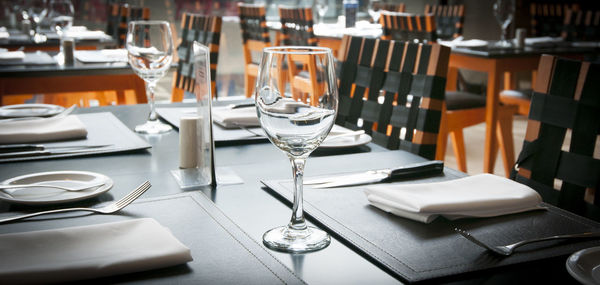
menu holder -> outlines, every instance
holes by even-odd
[[[450,221],[440,217],[429,225],[396,216],[370,206],[361,186],[326,189],[315,189],[305,186],[304,197],[304,211],[316,223],[347,244],[362,255],[400,280],[407,282],[429,281],[471,272],[496,269],[507,265],[521,264],[548,259],[553,257],[566,256],[580,249],[600,245],[600,240],[589,240],[565,243],[560,241],[541,244],[533,244],[508,257],[499,257],[474,244],[455,232],[454,227],[464,229],[489,244],[503,245],[526,239],[560,234],[577,233],[600,229],[600,224],[549,205],[549,211],[535,211],[489,218],[473,218]],[[268,191],[291,204],[293,199],[293,183],[289,180],[270,180],[262,182],[268,187]],[[457,172],[446,169],[445,176],[394,183],[424,183],[456,178],[463,176]]]
[[[137,200],[117,215],[84,215],[62,219],[49,219],[31,220],[27,222],[7,224],[0,227],[0,234],[30,231],[44,229],[96,224],[148,217],[152,218],[170,230],[175,237],[190,249],[193,260],[185,265],[124,275],[102,278],[100,283],[120,283],[134,280],[159,281],[173,283],[187,283],[191,281],[198,284],[244,284],[250,281],[257,284],[306,284],[302,279],[286,267],[229,218],[201,192],[189,192],[187,193]]]
[[[80,145],[107,145],[104,147],[92,148],[72,153],[66,153],[28,156],[9,158],[1,158],[0,163],[5,162],[36,160],[90,155],[105,154],[120,152],[146,149],[151,147],[151,145],[134,133],[117,118],[112,113],[106,112],[101,113],[79,114],[77,116],[85,126],[88,133],[85,139],[55,142],[41,143],[35,143],[50,147],[54,147]]]

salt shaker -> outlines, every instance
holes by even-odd
[[[183,169],[190,168],[194,168],[199,165],[198,150],[198,143],[201,143],[202,140],[197,137],[202,134],[198,130],[198,126],[202,126],[202,120],[200,117],[192,116],[184,117],[180,118],[179,134],[180,138],[179,145],[180,149],[179,150],[180,163],[179,167]]]
[[[67,65],[73,65],[74,63],[74,57],[75,43],[73,38],[64,38],[62,39],[61,40],[61,47],[64,58],[64,64]]]
[[[516,28],[516,48],[524,48],[525,46],[526,29],[522,28],[518,28],[517,30]]]

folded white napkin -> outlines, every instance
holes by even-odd
[[[153,219],[146,218],[103,224],[0,235],[0,283],[5,284],[48,283],[62,282],[94,278],[155,269],[181,264],[193,260],[189,249],[184,245],[166,228]]]
[[[542,200],[539,194],[529,187],[511,180],[491,174],[480,174],[459,179],[435,183],[392,185],[376,185],[366,187],[364,191],[369,201],[372,205],[385,211],[400,216],[428,224],[440,215],[450,219],[456,219],[466,217],[489,217],[521,212],[538,209],[544,209],[540,204]]]
[[[563,42],[565,40],[561,37],[552,37],[546,36],[544,37],[535,37],[525,38],[525,44],[529,46],[547,46],[545,45],[551,46],[557,43]]]
[[[239,126],[246,127],[251,127],[260,126],[257,115],[257,109],[253,106],[251,107],[247,107],[237,108],[233,109],[229,107],[213,107],[212,112],[213,121],[218,124],[226,128],[238,128]]]
[[[488,45],[488,41],[477,39],[464,40],[462,36],[453,40],[447,41],[442,40],[438,40],[438,43],[444,45],[448,46],[452,48],[459,47],[483,47]]]
[[[25,53],[22,51],[7,51],[3,52],[0,52],[0,60],[11,60],[24,59],[25,57]]]
[[[75,57],[78,61],[86,63],[107,62],[128,62],[128,53],[126,49],[104,49],[102,50],[85,50],[75,51]]]
[[[0,122],[0,144],[29,143],[44,142],[83,138],[87,137],[87,131],[84,124],[80,121],[78,117],[74,115],[70,115],[62,118],[52,118],[10,121],[6,122]]]
[[[10,37],[10,35],[7,30],[6,27],[0,27],[0,39],[5,39]]]
[[[65,32],[65,37],[73,38],[83,40],[90,40],[108,38],[110,37],[107,35],[102,31],[90,31],[88,30],[70,29],[66,31]]]

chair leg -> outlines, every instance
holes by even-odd
[[[444,107],[442,114],[442,118],[440,124],[436,149],[436,160],[439,160],[444,161],[445,159],[445,154],[447,146],[448,133],[447,126],[447,118],[445,114],[445,109]]]
[[[253,77],[248,74],[245,74],[244,79],[245,92],[246,98],[250,98],[252,95],[252,87],[253,89],[252,83],[254,82]]]
[[[462,171],[463,172],[467,172],[466,156],[466,152],[464,142],[464,137],[462,131],[463,130],[457,130],[450,132],[450,134],[452,141],[453,148],[457,163],[458,170]]]
[[[174,87],[173,89],[172,87],[172,95],[171,102],[180,102],[182,101],[184,96],[184,92],[183,89],[178,88]]]
[[[501,111],[499,118],[497,132],[499,147],[501,151],[505,173],[506,177],[509,177],[512,168],[515,162],[515,155],[513,137],[512,131],[513,127],[513,115],[516,110],[516,106],[511,106],[506,109]]]

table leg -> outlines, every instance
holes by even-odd
[[[493,63],[494,65],[488,73],[488,85],[486,103],[486,131],[484,151],[484,162],[483,171],[487,173],[493,173],[496,157],[494,156],[495,150],[498,146],[496,133],[498,117],[498,110],[500,86],[501,79],[502,74],[497,69],[496,63]]]
[[[448,69],[446,86],[446,90],[449,91],[456,91],[457,89],[458,69],[458,68],[453,67],[449,67]]]

